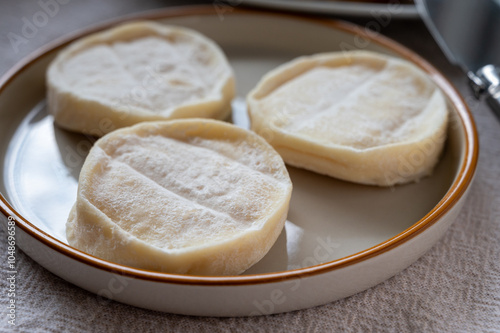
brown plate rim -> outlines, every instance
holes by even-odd
[[[460,123],[465,133],[465,148],[464,161],[455,180],[448,191],[435,207],[416,223],[397,235],[379,244],[349,256],[325,263],[303,268],[278,272],[235,276],[198,276],[163,273],[139,269],[113,263],[90,255],[71,247],[39,229],[23,217],[0,194],[0,212],[7,217],[12,216],[16,221],[16,226],[38,241],[65,256],[98,269],[133,278],[155,282],[190,285],[248,285],[275,282],[321,274],[353,265],[386,252],[408,241],[433,225],[446,213],[450,210],[465,193],[473,178],[477,164],[479,147],[477,131],[472,115],[464,100],[454,86],[435,68],[411,50],[384,36],[363,30],[359,26],[343,21],[323,19],[308,15],[286,14],[273,11],[234,8],[225,15],[257,15],[278,16],[309,22],[356,35],[389,49],[403,58],[410,60],[425,71],[444,92],[456,109],[460,117]],[[23,71],[45,54],[60,48],[78,38],[128,20],[145,19],[155,19],[199,15],[218,15],[214,7],[202,5],[166,8],[125,16],[86,28],[48,43],[25,58],[0,77],[0,93]]]

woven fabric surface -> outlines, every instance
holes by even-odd
[[[480,138],[480,156],[475,179],[466,202],[458,217],[444,236],[432,249],[407,269],[373,288],[341,300],[313,308],[275,315],[243,318],[221,318],[182,316],[146,310],[115,302],[99,302],[95,295],[72,285],[49,272],[18,249],[16,256],[16,326],[8,325],[8,271],[3,263],[0,272],[0,332],[225,332],[500,332],[500,122],[493,115],[484,101],[478,101],[473,97],[463,73],[448,62],[431,37],[420,20],[393,19],[381,32],[416,51],[442,71],[458,88],[474,114]],[[0,75],[5,72],[18,61],[38,47],[72,30],[128,13],[165,6],[166,1],[145,1],[140,4],[130,1],[116,1],[76,3],[68,3],[68,10],[61,5],[60,12],[29,44],[16,52],[10,48],[7,33],[21,27],[23,18],[37,11],[38,2],[20,1],[15,4],[0,3]],[[0,230],[0,253],[6,264],[7,250],[7,234]],[[369,23],[369,19],[342,17],[363,26]],[[69,9],[73,5],[78,15]]]

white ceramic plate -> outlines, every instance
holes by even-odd
[[[434,244],[453,221],[461,206],[474,173],[478,151],[475,127],[466,105],[448,81],[430,65],[409,50],[381,36],[369,37],[359,28],[346,23],[306,19],[301,17],[241,10],[235,10],[222,16],[210,8],[170,9],[133,17],[153,19],[165,23],[186,26],[200,31],[221,45],[234,67],[238,86],[238,96],[234,101],[233,122],[247,128],[244,97],[264,73],[278,65],[300,55],[358,47],[402,57],[414,62],[431,76],[447,96],[451,115],[449,134],[444,153],[434,175],[416,183],[388,188],[357,185],[289,167],[294,190],[286,228],[268,255],[243,275],[226,277],[216,276],[207,277],[167,274],[137,269],[108,262],[83,253],[67,245],[65,234],[65,221],[76,196],[78,172],[94,139],[60,129],[46,113],[44,75],[47,65],[60,48],[75,38],[106,27],[95,27],[47,46],[30,57],[6,74],[0,81],[0,193],[0,215],[6,222],[9,216],[17,221],[17,245],[26,253],[49,270],[74,284],[105,297],[145,308],[192,315],[235,316],[265,314],[301,309],[342,298],[376,285],[410,265]]]
[[[321,14],[333,14],[380,18],[394,17],[405,18],[416,18],[420,16],[414,4],[408,3],[401,3],[401,1],[394,1],[378,2],[358,0],[267,0],[233,0],[232,2],[249,4],[262,7]]]

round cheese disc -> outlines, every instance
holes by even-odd
[[[268,140],[288,164],[345,180],[365,184],[386,186],[415,181],[431,173],[437,162],[445,141],[448,113],[444,95],[423,71],[407,61],[372,52],[359,51],[318,54],[299,58],[283,65],[265,75],[247,97],[247,102],[252,129]]]
[[[182,27],[170,26],[148,21],[141,21],[121,25],[77,40],[59,53],[47,70],[48,108],[58,125],[69,130],[90,134],[99,137],[116,129],[145,121],[165,120],[177,118],[199,117],[223,119],[229,115],[231,108],[230,103],[235,93],[233,72],[222,50],[212,41],[198,32]]]
[[[112,132],[97,141],[87,157],[80,174],[77,199],[67,221],[67,239],[71,246],[103,259],[129,266],[163,272],[202,275],[229,275],[240,274],[261,259],[269,250],[282,230],[286,219],[292,188],[290,179],[282,159],[269,144],[255,133],[221,121],[204,119],[183,119],[169,121],[147,122]]]

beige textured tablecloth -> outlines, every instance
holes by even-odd
[[[111,302],[99,308],[88,308],[94,295],[70,284],[47,271],[21,252],[17,253],[16,327],[9,325],[7,315],[8,290],[7,269],[4,264],[0,269],[0,332],[41,332],[241,332],[500,332],[500,123],[484,103],[475,100],[467,85],[467,80],[459,70],[448,63],[420,20],[407,20],[394,18],[382,33],[406,45],[427,59],[445,74],[460,90],[474,113],[480,137],[480,158],[476,177],[467,201],[457,220],[438,243],[418,261],[400,274],[375,287],[348,298],[322,306],[290,313],[250,318],[206,318],[175,315],[145,310],[115,302]],[[17,53],[11,46],[6,33],[21,30],[24,18],[31,16],[41,8],[40,1],[0,1],[0,75],[5,72],[18,61],[32,51],[53,39],[81,27],[125,14],[175,4],[186,4],[181,1],[66,1],[57,14],[26,43],[20,44]],[[6,263],[7,252],[6,234],[0,231],[0,257]],[[365,26],[372,18],[342,18]]]

